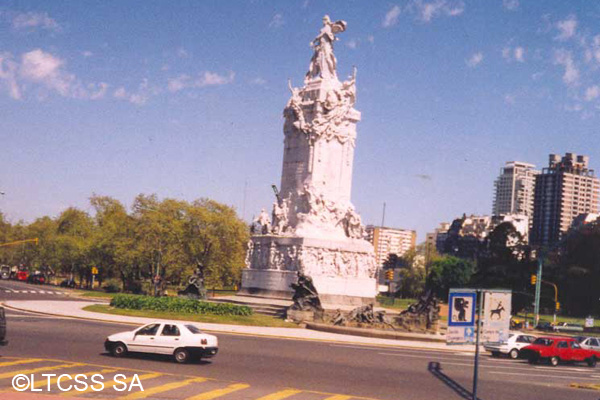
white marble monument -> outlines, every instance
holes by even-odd
[[[242,277],[242,292],[289,299],[293,293],[289,285],[297,280],[297,270],[311,276],[323,303],[362,305],[373,300],[376,294],[376,267],[372,245],[364,239],[364,227],[350,200],[354,151],[356,142],[356,124],[361,118],[360,112],[354,109],[356,70],[348,80],[339,82],[336,71],[336,60],[333,50],[336,34],[346,31],[345,21],[332,22],[325,15],[320,33],[311,44],[314,53],[302,88],[295,88],[290,84],[291,97],[284,111],[284,154],[280,192],[273,206],[272,221],[263,209],[254,223],[254,234],[250,240],[246,264]]]

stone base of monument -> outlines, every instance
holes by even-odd
[[[311,311],[295,310],[291,308],[288,308],[286,316],[286,320],[287,319],[297,323],[303,323],[307,322],[320,321],[322,318],[323,311]]]
[[[377,292],[377,285],[374,273],[374,258],[371,244],[364,240],[355,239],[337,240],[269,235],[256,235],[250,239],[247,261],[247,268],[242,271],[242,284],[241,293],[281,299],[291,299],[293,292],[290,285],[297,281],[297,272],[300,271],[311,277],[323,304],[353,305],[358,306],[373,303]]]

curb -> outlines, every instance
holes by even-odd
[[[360,328],[335,326],[328,325],[311,322],[306,322],[306,328],[312,330],[330,333],[343,334],[355,336],[377,338],[382,339],[415,341],[437,343],[445,343],[446,339],[439,337],[418,337],[410,335],[410,333],[405,333],[377,330],[369,330]]]
[[[315,342],[354,345],[368,347],[394,348],[413,349],[451,353],[462,352],[475,352],[475,349],[443,349],[445,348],[435,349],[415,345],[413,346],[397,344],[398,345],[375,343],[367,343],[329,339],[303,338],[289,336],[253,333],[248,333],[225,331],[210,329],[202,329],[208,332],[241,336],[258,337]],[[0,301],[0,305],[7,309],[35,314],[67,318],[71,319],[101,322],[132,326],[140,326],[139,323],[109,320],[100,318],[81,317],[57,314],[29,310],[7,305]]]

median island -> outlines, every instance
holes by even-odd
[[[198,322],[222,324],[253,326],[298,328],[296,324],[286,322],[282,319],[266,315],[255,314],[250,307],[224,303],[216,303],[186,298],[166,297],[158,297],[134,295],[118,294],[113,297],[109,305],[97,304],[84,307],[86,311],[117,315],[163,319],[181,320]]]

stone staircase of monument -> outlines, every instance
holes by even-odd
[[[279,318],[285,318],[288,306],[283,304],[273,304],[266,302],[257,302],[256,299],[246,296],[235,296],[231,297],[213,297],[209,300],[213,302],[226,303],[248,306],[252,309],[254,313],[271,316]]]

